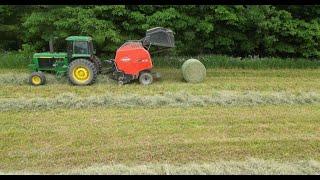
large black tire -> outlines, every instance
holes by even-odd
[[[29,83],[34,86],[44,85],[46,82],[46,78],[43,72],[39,71],[40,72],[35,72],[31,73],[30,77],[29,78]]]
[[[152,83],[153,81],[153,77],[151,73],[147,71],[144,71],[143,73],[142,71],[139,77],[139,80],[140,84],[144,85],[148,85]]]
[[[94,83],[97,77],[98,72],[94,64],[95,63],[93,63],[86,59],[79,59],[72,61],[69,65],[68,72],[68,76],[69,80],[72,84],[81,86],[90,85]]]
[[[97,57],[95,56],[92,60],[92,61],[94,64],[97,70],[97,72],[99,75],[102,71],[102,64],[101,60]]]

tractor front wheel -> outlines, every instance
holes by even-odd
[[[98,73],[96,68],[94,64],[88,60],[84,59],[79,59],[72,61],[69,65],[68,74],[69,80],[72,84],[77,85],[83,86],[85,85],[89,85],[95,82]]]
[[[45,73],[38,71],[40,72],[34,72],[30,75],[29,79],[29,83],[32,85],[36,86],[43,85],[46,83],[46,78],[44,74]]]
[[[146,71],[145,71],[141,73],[139,77],[139,80],[140,84],[144,85],[148,85],[152,83],[153,81],[153,77],[151,73]]]

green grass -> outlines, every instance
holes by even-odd
[[[27,84],[28,70],[19,70],[1,69],[0,74],[0,174],[56,173],[71,174],[193,174],[319,174],[320,148],[320,106],[319,102],[320,88],[320,69],[280,69],[260,70],[238,69],[208,69],[205,81],[199,84],[189,84],[183,81],[180,69],[156,68],[163,75],[162,79],[149,86],[141,86],[136,82],[121,86],[103,76],[99,76],[98,82],[92,86],[82,87],[69,85],[66,79],[58,80],[52,75],[48,75],[48,84],[36,88]]]
[[[248,91],[268,91],[297,93],[302,92],[320,92],[320,70],[316,69],[292,70],[252,70],[232,69],[228,70],[224,69],[208,69],[206,78],[204,82],[199,84],[191,84],[184,82],[180,70],[174,69],[156,68],[155,71],[162,73],[162,79],[147,87],[142,86],[136,82],[122,86],[118,86],[115,82],[103,76],[99,76],[97,83],[91,86],[83,87],[72,86],[68,83],[66,78],[59,81],[52,75],[47,75],[48,80],[47,85],[39,87],[33,87],[26,83],[29,75],[27,71],[17,71],[4,70],[0,72],[0,98],[12,98],[25,97],[29,98],[40,97],[54,97],[61,94],[70,92],[78,96],[103,95],[110,93],[118,95],[128,95],[132,94],[143,95],[162,95],[165,93],[188,93],[194,95],[210,95],[217,91],[237,91],[241,92]]]
[[[256,58],[242,58],[233,57],[222,55],[201,55],[199,56],[182,56],[174,57],[176,56],[170,57],[164,56],[154,57],[153,59],[156,67],[171,67],[180,68],[184,62],[188,59],[193,58],[200,60],[204,64],[206,68],[220,68],[231,69],[235,68],[244,69],[307,69],[311,69],[310,68],[314,69],[320,67],[320,60],[315,59],[311,60],[312,59],[292,58],[278,58],[274,57]]]
[[[0,137],[2,141],[0,148],[0,168],[2,172],[15,171],[23,171],[49,173],[57,173],[76,168],[83,168],[97,164],[122,164],[129,165],[155,163],[165,163],[175,165],[193,163],[205,163],[225,161],[244,161],[248,158],[254,158],[268,160],[274,160],[278,162],[295,162],[309,160],[320,161],[319,105],[305,105],[301,106],[268,106],[246,107],[214,107],[172,108],[168,107],[156,108],[93,108],[77,110],[63,109],[36,112],[30,113],[26,111],[0,113]]]
[[[23,69],[27,68],[28,64],[30,63],[32,58],[32,54],[28,53],[21,52],[17,52],[13,51],[14,52],[5,52],[7,53],[1,52],[0,55],[0,69],[10,68],[15,69]]]
[[[160,56],[154,55],[153,60],[155,67],[178,68],[182,66],[183,62],[190,58],[194,58],[199,60],[208,68],[218,68],[231,69],[235,68],[244,69],[305,69],[318,69],[320,66],[320,60],[316,59],[289,58],[278,58],[274,57],[256,58],[241,58],[233,57],[222,55],[210,55],[188,56]],[[0,69],[12,68],[21,69],[26,69],[32,58],[32,53],[24,52],[0,52]],[[100,59],[109,59],[114,57],[102,58]]]

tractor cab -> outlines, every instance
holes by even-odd
[[[70,37],[66,38],[67,44],[67,51],[68,59],[71,60],[82,57],[85,58],[89,58],[94,56],[95,52],[94,48],[93,47],[92,38],[88,36],[68,36]]]

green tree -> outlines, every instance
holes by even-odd
[[[180,55],[215,54],[225,54],[235,56],[245,56],[254,55],[267,56],[296,57],[319,58],[319,24],[320,6],[302,6],[292,5],[288,6],[258,5],[184,5],[180,6],[174,5],[120,5],[98,6],[93,5],[79,6],[56,5],[10,6],[1,5],[0,10],[0,49],[9,50],[15,50],[23,48],[33,49],[39,51],[48,49],[48,41],[54,37],[59,37],[56,42],[56,49],[64,50],[65,37],[72,35],[88,35],[93,37],[98,53],[113,54],[118,47],[127,40],[142,39],[147,29],[160,26],[172,29],[175,33],[176,47],[173,52]]]

